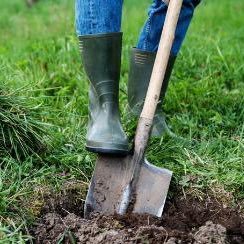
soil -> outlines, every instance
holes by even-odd
[[[218,244],[244,244],[244,216],[240,207],[233,208],[227,207],[219,202],[214,198],[209,197],[203,201],[195,197],[189,196],[184,197],[175,194],[175,198],[168,201],[161,219],[146,215],[139,215],[133,214],[122,216],[107,216],[95,215],[88,219],[83,219],[83,200],[76,197],[77,191],[70,190],[61,196],[46,199],[45,205],[42,209],[40,217],[31,230],[31,233],[35,239],[35,243],[72,243],[117,243],[143,243],[188,244],[209,244],[213,243]]]

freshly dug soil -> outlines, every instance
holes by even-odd
[[[224,207],[215,198],[208,198],[203,201],[193,197],[189,196],[185,198],[178,195],[178,197],[168,201],[162,219],[146,215],[106,216],[94,215],[91,219],[87,220],[83,218],[83,201],[79,200],[75,197],[76,191],[68,191],[65,195],[55,198],[48,199],[42,211],[42,215],[33,227],[31,231],[36,243],[95,243],[141,243],[190,244],[229,244],[233,243],[240,244],[244,244],[244,217],[239,206],[235,209]]]

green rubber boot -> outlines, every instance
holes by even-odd
[[[89,102],[89,120],[86,141],[86,146],[87,150],[97,153],[119,154],[123,155],[128,153],[128,139],[121,125],[119,109],[119,83],[121,60],[122,37],[122,33],[107,33],[109,34],[88,35],[79,37],[79,41],[84,68],[87,75],[90,81]]]
[[[131,50],[130,67],[128,83],[128,101],[131,111],[134,115],[139,116],[142,109],[143,105],[146,95],[152,71],[156,55],[156,53],[152,52],[145,51],[134,48]],[[176,57],[175,56],[171,56],[167,67],[165,77],[161,91],[160,100],[155,114],[154,121],[152,129],[152,137],[159,137],[166,133],[170,135],[174,135],[168,127],[166,123],[164,114],[162,110],[162,102],[164,98],[175,61]]]

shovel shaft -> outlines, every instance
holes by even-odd
[[[175,32],[180,12],[183,0],[170,0],[163,29],[156,57],[152,73],[148,89],[144,105],[140,117],[146,118],[150,120],[153,120],[159,99],[161,89],[165,74],[169,58],[175,35]]]
[[[164,26],[162,32],[156,57],[150,81],[146,97],[143,108],[141,113],[136,132],[135,139],[135,152],[139,153],[140,155],[144,155],[145,150],[148,142],[153,120],[159,99],[160,94],[169,58],[175,35],[175,31],[176,29],[183,0],[171,0],[169,3]],[[136,177],[136,169],[133,177],[137,178]]]
[[[166,16],[164,27],[162,32],[160,41],[151,77],[143,109],[141,113],[136,132],[135,139],[135,144],[133,158],[132,162],[133,166],[132,178],[131,179],[131,202],[128,209],[133,208],[136,201],[137,184],[139,180],[142,164],[144,161],[144,156],[147,145],[149,138],[154,116],[159,99],[160,93],[166,70],[170,54],[174,39],[177,24],[183,0],[170,0]]]
[[[159,45],[153,69],[147,93],[143,109],[141,113],[136,132],[135,139],[135,152],[142,154],[144,154],[149,138],[150,133],[155,113],[159,99],[160,94],[169,58],[175,35],[175,31],[176,29],[183,0],[170,0],[166,16],[165,23],[163,28]]]

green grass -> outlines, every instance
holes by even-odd
[[[45,148],[43,137],[42,135],[47,132],[44,128],[45,125],[41,122],[40,116],[42,109],[41,104],[36,104],[32,102],[33,98],[29,97],[21,97],[19,94],[26,90],[22,89],[12,92],[6,92],[6,84],[4,84],[0,90],[0,105],[1,103],[0,112],[0,157],[2,158],[7,156],[11,156],[19,161],[23,160],[30,155],[37,153],[41,153]]]
[[[25,106],[34,109],[27,121],[44,124],[49,136],[44,135],[43,140],[48,147],[41,156],[31,155],[20,162],[7,154],[0,157],[0,243],[20,243],[29,238],[22,233],[38,214],[32,209],[36,207],[28,199],[38,204],[39,187],[59,190],[63,182],[75,179],[86,181],[91,175],[95,157],[84,149],[87,118],[87,80],[82,70],[76,37],[74,32],[73,1],[66,0],[58,1],[42,0],[31,9],[27,8],[23,1],[11,0],[0,0],[0,84],[5,84],[0,93],[12,94],[12,99],[19,104],[18,96],[25,101]],[[185,140],[179,140],[167,137],[151,141],[148,150],[147,156],[151,162],[175,171],[172,186],[180,186],[184,190],[200,196],[206,189],[224,200],[229,195],[234,202],[244,201],[244,141],[243,137],[244,131],[244,37],[243,16],[244,4],[242,0],[224,1],[204,1],[198,8],[175,67],[164,107],[168,121],[173,131]],[[131,136],[133,134],[134,122],[127,118],[126,83],[128,75],[128,66],[129,49],[136,44],[138,34],[146,16],[146,9],[150,1],[145,1],[139,4],[137,0],[127,0],[125,3],[123,24],[124,40],[121,79],[121,106],[124,127]],[[174,194],[174,187],[172,187],[170,194]]]

